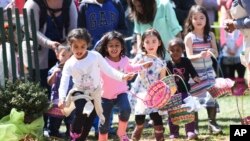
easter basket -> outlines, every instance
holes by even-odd
[[[46,113],[48,116],[59,118],[64,118],[65,116],[60,108],[55,104],[53,104],[48,110]]]
[[[167,111],[172,110],[176,108],[178,108],[178,106],[182,104],[182,95],[183,94],[180,93],[176,94],[172,96],[171,97],[167,104],[163,107],[159,110],[161,110],[165,111],[166,110]]]
[[[144,102],[147,107],[153,108],[157,108],[159,109],[166,105],[166,104],[169,100],[171,96],[170,91],[170,90],[169,86],[164,83],[163,81],[159,80],[151,84],[147,90],[147,94],[144,99]]]
[[[248,116],[244,117],[244,113],[243,104],[244,106],[243,101],[243,96],[241,96],[241,109],[243,110],[240,111],[238,99],[240,98],[237,96],[236,99],[237,110],[241,120],[241,124],[244,125],[250,125],[250,116]]]
[[[217,98],[222,97],[226,95],[232,95],[232,89],[235,83],[234,81],[228,78],[224,78],[223,73],[221,68],[222,67],[218,65],[218,68],[222,76],[222,78],[216,78],[213,86],[209,88],[208,87],[208,91],[213,98]],[[216,57],[210,50],[209,52],[214,59],[216,60],[217,64],[220,64],[217,61]],[[205,61],[204,64],[205,66]]]
[[[177,86],[175,80],[175,76],[172,74],[171,73],[166,67],[166,70],[168,74],[168,75],[163,78],[162,81],[166,83],[166,86],[167,84],[170,88],[171,95],[174,95],[175,94],[177,90]]]
[[[208,89],[208,91],[211,95],[213,98],[217,98],[227,95],[232,95],[232,88],[234,85],[234,81],[230,80],[232,79],[226,78],[216,78],[215,80],[215,84],[211,87]]]
[[[188,112],[189,108],[185,107],[183,107],[179,106],[179,107],[173,109],[169,111],[168,112],[171,122],[175,125],[181,125],[189,123],[194,121],[195,120],[195,116],[194,112]]]
[[[169,117],[173,124],[177,125],[186,124],[194,121],[195,117],[195,115],[193,111],[189,112],[190,108],[186,107],[183,106],[182,101],[182,93],[178,93],[174,95],[173,95],[169,101],[165,106],[165,107],[161,109],[169,111],[168,112]],[[193,97],[188,93],[187,85],[186,87],[184,80],[180,77],[182,76],[177,75],[175,76],[179,77],[185,87],[189,99]]]
[[[153,82],[152,83],[152,79],[150,79],[148,75],[145,75],[145,76],[147,83],[148,87],[146,93],[147,94],[142,97],[132,93],[133,92],[130,92],[133,96],[141,100],[145,105],[146,106],[150,108],[154,108],[159,109],[166,105],[166,104],[169,100],[171,96],[171,94],[170,87],[162,80],[157,80]],[[162,66],[164,66],[163,63],[164,64],[163,60],[159,59],[157,56],[149,54],[148,54],[144,56],[146,56],[152,58],[153,60],[158,62],[158,64],[162,64]],[[144,71],[148,72],[150,71],[146,69]]]

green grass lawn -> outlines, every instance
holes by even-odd
[[[217,114],[217,121],[218,123],[221,127],[223,131],[223,135],[210,135],[207,129],[207,112],[204,108],[199,111],[199,137],[198,141],[229,141],[230,127],[230,125],[237,125],[241,124],[240,122],[240,118],[237,110],[236,101],[236,97],[234,96],[226,96],[228,97],[223,97],[218,99],[218,102],[220,106],[220,113]],[[250,105],[249,100],[250,102],[250,97],[249,92],[247,95],[238,97],[239,106],[241,111],[243,109],[244,112],[244,113],[243,117],[248,116],[250,116]],[[153,128],[149,126],[149,127],[144,128],[143,134],[142,137],[142,141],[155,141]],[[129,137],[130,137],[134,128],[135,121],[134,120],[134,115],[131,115],[130,118],[129,122],[130,126],[128,129],[128,133]],[[181,126],[180,129],[180,138],[176,141],[182,141],[186,140],[185,131],[183,126]],[[170,140],[169,137],[169,128],[167,124],[166,117],[164,121],[165,123],[165,131],[164,136],[165,134],[165,140]],[[88,139],[91,141],[95,141],[97,140],[94,136],[94,131],[91,131]],[[117,129],[117,125],[118,117],[116,113],[114,116],[114,122],[113,126],[116,130]],[[113,136],[109,136],[109,140],[112,141],[119,141],[118,137],[115,135],[111,135]],[[65,130],[65,126],[62,126],[61,130]],[[242,109],[242,99],[243,101],[243,107]]]
[[[240,118],[237,110],[236,101],[236,97],[234,96],[226,96],[228,97],[223,97],[218,99],[218,102],[220,106],[220,113],[217,114],[217,121],[219,125],[221,125],[223,131],[223,135],[209,135],[209,133],[207,129],[207,114],[206,109],[203,109],[199,111],[199,131],[200,135],[198,140],[201,141],[229,141],[230,125],[235,125],[240,124]],[[249,102],[250,100],[250,96],[249,94],[247,95],[242,97],[238,97],[239,101],[240,110],[242,110],[241,107],[242,100],[243,98],[243,102],[244,116],[250,115],[250,106]],[[147,127],[149,128],[144,128],[144,131],[142,137],[144,141],[154,141],[154,131],[152,127]],[[186,140],[185,133],[183,126],[181,126],[180,133],[181,136],[179,140]],[[171,140],[167,137],[169,137],[169,128],[166,122],[165,125],[165,139],[167,140]],[[109,140],[118,141],[118,140],[117,136],[113,136],[109,137]],[[131,115],[130,120],[130,124],[134,124],[135,123],[134,119],[134,115]],[[130,136],[134,128],[135,127],[128,128],[128,132],[129,136]],[[115,115],[115,122],[113,126],[117,129],[117,115]],[[93,136],[93,132],[91,132],[90,135],[89,140],[96,140]]]

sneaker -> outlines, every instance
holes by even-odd
[[[198,136],[196,136],[198,135],[193,132],[188,132],[187,135],[187,140],[190,140],[197,139]]]
[[[47,128],[43,128],[43,135],[44,137],[48,137],[48,139],[50,135],[49,134],[49,130]]]
[[[171,139],[175,139],[179,137],[179,135],[172,134],[168,137]]]
[[[130,141],[130,140],[126,134],[124,135],[119,137],[120,139],[120,141]]]

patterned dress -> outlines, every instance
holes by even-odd
[[[160,73],[162,69],[166,67],[166,63],[162,59],[154,57],[143,55],[139,54],[134,58],[135,62],[139,62],[144,61],[142,62],[151,61],[153,62],[153,64],[150,68],[146,69],[143,70],[138,73],[137,77],[133,84],[132,83],[131,90],[132,94],[136,95],[131,98],[131,105],[133,112],[134,110],[135,115],[144,115],[149,114],[154,112],[158,112],[158,109],[152,108],[148,108],[145,104],[141,99],[144,99],[147,94],[147,88],[154,82],[160,79]],[[138,97],[140,98],[135,98]]]
[[[214,70],[212,66],[212,59],[210,58],[205,58],[207,59],[199,58],[201,59],[191,60],[191,62],[199,76],[202,81],[205,80],[210,80],[211,83],[214,82],[216,76]],[[203,51],[205,51],[211,48],[211,42],[210,44],[211,38],[211,36],[209,36],[206,43],[205,43],[203,38],[198,37],[193,33],[188,33],[191,34],[193,51],[193,55],[198,54]],[[212,107],[214,106],[216,102],[215,101],[207,91],[206,89],[205,89],[201,91],[196,95],[192,95],[198,97],[201,104],[202,104],[206,107]],[[192,86],[195,82],[191,79],[189,82],[191,85]],[[192,87],[191,90],[192,92]]]

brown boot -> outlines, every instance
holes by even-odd
[[[164,129],[163,125],[156,125],[158,126],[154,126],[155,134],[156,141],[164,141]]]
[[[136,125],[136,126],[132,134],[132,138],[131,136],[132,141],[139,141],[141,137],[142,132],[144,127],[143,123],[142,125]]]

